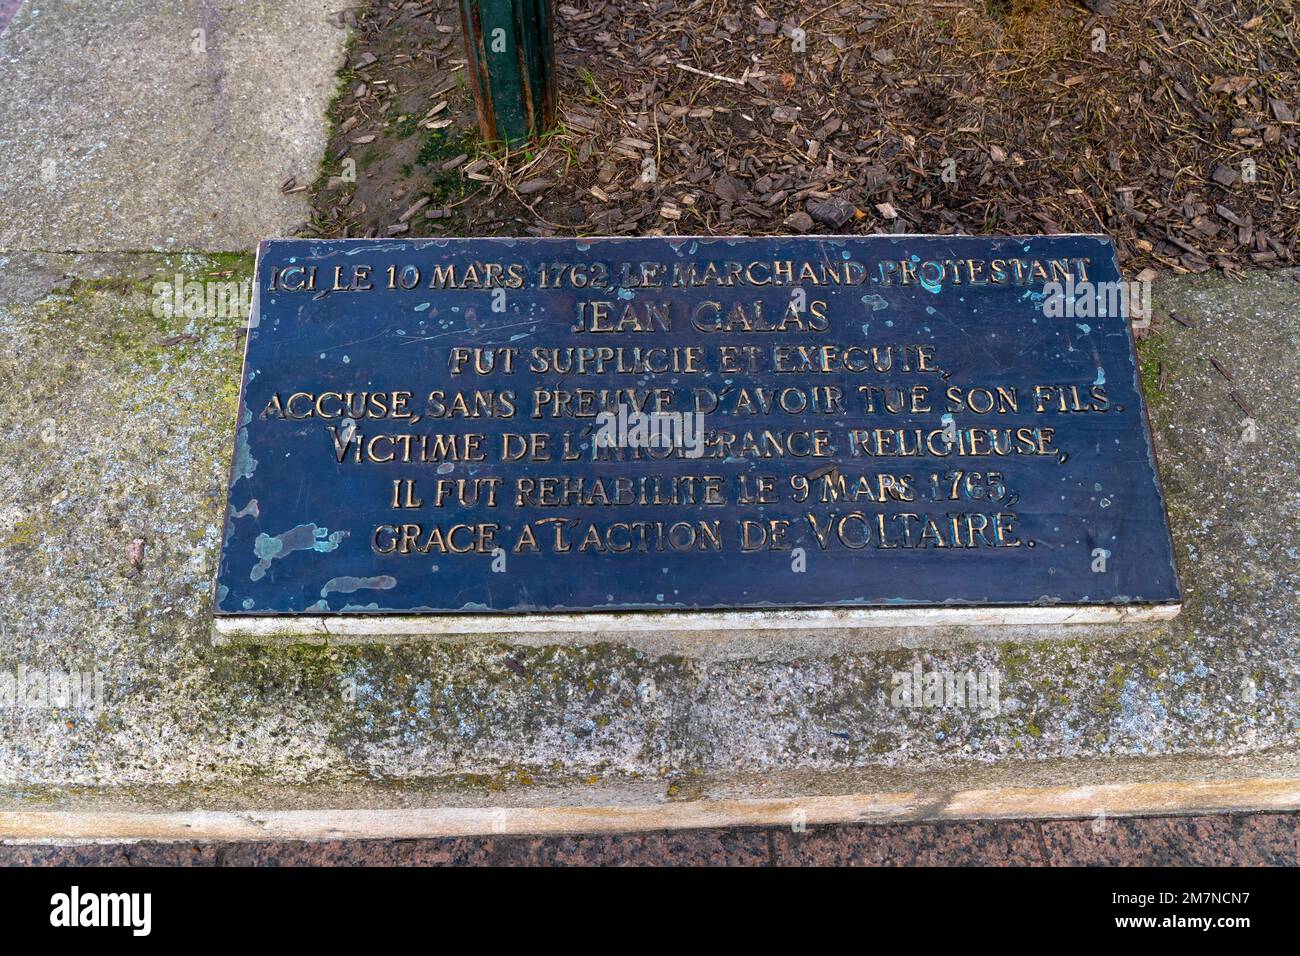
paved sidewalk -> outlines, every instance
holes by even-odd
[[[272,4],[240,0],[193,0],[164,4],[142,0],[26,0],[0,36],[0,182],[0,250],[250,250],[259,239],[292,233],[308,216],[307,194],[282,195],[280,185],[291,176],[310,183],[325,145],[325,108],[332,93],[347,34],[332,17],[340,7],[325,0],[281,0]],[[0,0],[0,26],[13,11],[13,0]]]
[[[0,32],[2,32],[22,4],[23,0],[0,0]]]

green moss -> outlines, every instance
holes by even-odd
[[[884,734],[878,734],[873,736],[867,748],[873,754],[879,755],[893,752],[899,746],[899,742],[897,738],[893,736]]]
[[[328,135],[332,136],[343,112],[343,98],[352,88],[359,77],[350,66],[346,66],[336,74],[334,89],[326,105],[325,116],[330,125]],[[344,63],[351,63],[355,47],[356,35],[350,32],[344,46]]]
[[[1102,706],[1110,711],[1119,708],[1121,695],[1129,679],[1129,665],[1123,662],[1117,662],[1112,669],[1100,696]]]
[[[466,153],[473,155],[477,150],[477,145],[472,134],[450,127],[443,130],[432,130],[427,132],[415,161],[415,167],[429,170],[428,185],[424,191],[434,207],[445,206],[458,201],[476,192],[477,188],[473,182],[465,178],[459,170],[443,171],[441,166],[454,157]]]
[[[214,267],[213,271],[231,271],[241,276],[251,276],[254,268],[255,257],[252,253],[242,252],[218,252],[214,253],[208,253],[205,257]]]
[[[66,288],[45,298],[36,306],[45,322],[94,352],[101,362],[124,362],[161,378],[156,384],[160,392],[179,383],[170,376],[196,339],[215,334],[234,356],[242,352],[242,342],[232,332],[245,324],[247,317],[242,314],[188,316],[174,311],[170,289],[179,275],[182,282],[241,284],[252,278],[253,256],[242,253],[160,255],[153,260],[151,274],[75,277]],[[137,391],[130,396],[133,401],[147,403],[154,398]],[[223,405],[232,406],[228,394],[223,394]]]
[[[18,522],[7,536],[0,537],[0,548],[17,547],[33,543],[37,540],[38,522],[34,519],[26,519]]]
[[[1160,404],[1165,397],[1159,386],[1161,364],[1165,366],[1167,380],[1172,379],[1176,371],[1176,365],[1172,358],[1171,343],[1166,333],[1151,335],[1137,343],[1137,352],[1140,378],[1148,403],[1153,406]]]
[[[421,117],[413,113],[399,116],[392,127],[393,135],[400,139],[405,139],[415,134],[420,128]]]
[[[470,651],[436,643],[397,646],[341,645],[287,641],[280,643],[232,642],[204,650],[212,685],[224,688],[245,712],[282,713],[287,701],[308,707],[332,745],[345,752],[402,737],[450,750],[472,749],[482,735],[494,735],[508,723],[514,736],[536,733],[534,712],[546,713],[566,701],[579,707],[598,733],[639,718],[626,709],[637,700],[635,685],[646,677],[665,688],[678,680],[675,666],[614,643],[585,646],[550,645],[539,649],[495,644]],[[546,767],[511,762],[466,779],[466,786],[493,790],[529,785],[546,774]]]
[[[1013,683],[1020,679],[1023,673],[1033,662],[1035,644],[1021,644],[1005,643],[999,646],[1001,666],[1007,682]]]

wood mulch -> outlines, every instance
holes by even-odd
[[[1199,272],[1295,262],[1300,234],[1300,21],[1294,0],[1151,0],[1147,2],[1004,0],[798,3],[737,0],[568,0],[557,4],[555,32],[560,91],[559,125],[538,147],[505,155],[479,143],[454,0],[398,3],[372,0],[348,12],[356,37],[331,114],[335,129],[319,181],[284,189],[312,189],[315,213],[305,235],[344,236],[747,234],[920,232],[949,233],[1105,232],[1114,238],[1125,268]]]

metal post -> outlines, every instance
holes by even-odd
[[[488,142],[500,142],[511,146],[536,140],[554,124],[555,101],[554,55],[552,39],[552,12],[550,0],[459,0],[468,62],[467,70],[474,92],[482,135]]]

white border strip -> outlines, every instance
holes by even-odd
[[[395,839],[537,834],[637,832],[708,827],[818,825],[845,823],[886,823],[993,819],[1039,819],[1211,813],[1237,811],[1292,811],[1300,808],[1300,778],[1251,778],[1230,780],[1123,783],[1070,788],[1003,788],[946,793],[892,792],[743,800],[698,800],[642,805],[438,808],[209,811],[55,810],[0,810],[0,841],[45,843],[150,840],[161,841],[327,839]]]
[[[1180,603],[1124,606],[1106,605],[900,607],[665,612],[621,611],[578,613],[313,616],[216,616],[213,631],[218,638],[272,639],[281,637],[352,638],[390,639],[395,637],[434,638],[442,636],[558,633],[571,632],[620,633],[637,632],[906,627],[1059,625],[1064,624],[1110,624],[1166,620],[1179,614]]]

